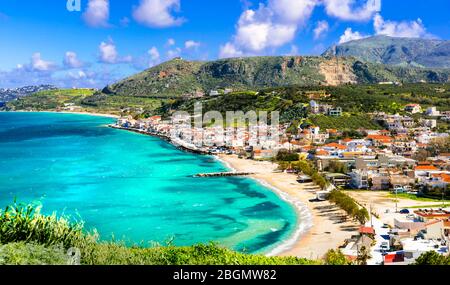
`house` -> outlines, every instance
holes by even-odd
[[[338,108],[333,108],[329,110],[328,111],[328,115],[334,117],[338,117],[342,116],[343,111],[341,107],[336,107]]]
[[[370,135],[366,138],[371,141],[373,146],[377,147],[384,146],[389,146],[391,145],[393,140],[391,137],[383,135]]]
[[[432,187],[442,188],[446,188],[450,183],[450,174],[446,173],[437,173],[431,175],[431,180],[429,184],[431,184]]]
[[[320,106],[316,101],[312,100],[310,102],[310,107],[311,113],[315,114],[319,114],[320,110]]]
[[[439,169],[432,165],[418,165],[420,166],[415,167],[414,172],[415,170],[415,177],[422,180],[428,178],[430,175],[435,173],[439,173],[440,171]]]
[[[390,189],[391,184],[391,180],[389,176],[376,174],[371,176],[372,185],[371,190],[386,190]]]
[[[440,116],[440,112],[438,111],[436,107],[429,107],[426,111],[425,115],[432,117],[436,117]]]
[[[424,209],[420,209],[414,212],[414,215],[415,213],[417,219],[423,222],[427,222],[433,220],[445,220],[450,219],[450,211],[440,210],[435,210],[431,209],[431,210]]]
[[[351,186],[356,189],[368,189],[369,187],[369,179],[368,172],[365,170],[354,170],[350,173],[351,181]]]
[[[433,119],[428,119],[424,120],[421,120],[420,122],[423,127],[427,127],[428,128],[433,129],[437,127],[437,120]]]
[[[359,229],[360,236],[361,235],[375,236],[376,233],[374,228],[372,227],[361,226]]]
[[[209,96],[218,96],[221,94],[216,90],[211,90],[209,94]]]
[[[336,143],[330,143],[320,147],[323,149],[329,152],[337,154],[337,155],[342,153],[346,151],[347,149],[347,147],[343,145]]]
[[[407,112],[412,113],[410,114],[422,113],[422,109],[420,105],[418,104],[408,104],[410,105],[406,105],[404,109]]]
[[[329,174],[325,174],[326,179],[331,182],[334,186],[339,187],[345,187],[351,183],[351,177],[347,175],[339,173],[327,173]]]

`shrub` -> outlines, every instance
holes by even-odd
[[[286,150],[280,150],[277,155],[276,158],[277,161],[285,161],[290,162],[297,161],[300,159],[299,154],[290,152]]]
[[[29,205],[24,205],[15,203],[13,206],[8,206],[4,211],[0,211],[0,244],[5,244],[15,242],[35,243],[47,246],[61,245],[65,248],[74,247],[82,247],[89,243],[94,243],[98,237],[95,233],[89,234],[83,233],[84,223],[80,222],[76,223],[71,223],[68,217],[58,217],[54,214],[50,216],[45,216],[40,213],[40,209]]]
[[[351,263],[340,250],[332,250],[334,249],[327,251],[325,258],[325,263],[328,265],[351,265]]]
[[[418,258],[414,264],[417,265],[450,265],[450,257],[445,257],[441,255],[434,251],[430,251],[423,254]]]
[[[67,264],[68,257],[65,252],[63,248],[55,246],[49,247],[32,243],[27,244],[22,242],[18,243],[12,243],[5,245],[0,245],[0,265],[62,265]]]

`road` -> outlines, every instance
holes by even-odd
[[[383,242],[389,242],[389,235],[388,233],[390,229],[388,228],[383,228],[384,223],[379,219],[374,216],[372,216],[372,221],[370,221],[365,225],[369,227],[372,226],[375,230],[375,234],[376,245],[371,248],[371,252],[370,253],[371,257],[366,264],[371,265],[382,265],[384,260],[382,253],[382,251],[381,246]]]

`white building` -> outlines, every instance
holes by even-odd
[[[440,116],[440,112],[438,111],[436,107],[429,107],[426,111],[426,115],[432,117],[436,117]]]

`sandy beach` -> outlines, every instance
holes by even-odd
[[[322,258],[328,250],[337,248],[343,244],[345,240],[358,233],[358,223],[349,220],[343,221],[344,212],[340,209],[327,201],[319,202],[315,201],[316,195],[312,192],[318,188],[311,184],[299,184],[296,180],[296,176],[291,174],[283,173],[275,173],[277,165],[270,162],[262,162],[251,160],[240,159],[236,156],[219,155],[219,159],[223,161],[235,170],[241,172],[250,172],[255,174],[250,176],[273,189],[284,199],[294,205],[299,215],[299,223],[296,233],[280,247],[268,254],[270,255],[285,256],[294,256],[306,258],[317,259]]]

